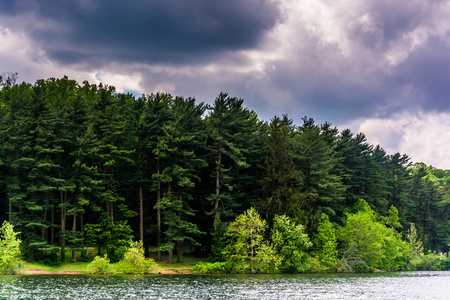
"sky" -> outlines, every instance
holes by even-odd
[[[450,169],[450,156],[447,149],[450,144],[450,0],[172,0],[0,0],[0,73],[18,72],[18,80],[33,83],[38,79],[67,76],[80,82],[101,83],[115,86],[118,92],[131,92],[137,95],[164,92],[177,96],[194,97],[200,102],[212,103],[220,92],[226,92],[231,96],[244,99],[244,105],[257,113],[260,119],[268,121],[276,115],[286,114],[300,126],[304,116],[311,117],[318,123],[328,122],[342,130],[349,128],[355,133],[364,132],[370,144],[379,144],[390,154],[398,153],[410,155],[412,162],[421,162],[443,169]]]

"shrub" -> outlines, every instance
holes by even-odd
[[[44,264],[48,266],[57,266],[62,265],[62,263],[58,258],[58,254],[54,251],[44,251],[37,249],[35,249],[35,259],[34,259],[36,262]]]
[[[143,250],[143,245],[139,242],[135,242],[130,245],[127,251],[124,255],[123,259],[119,262],[117,266],[117,270],[121,273],[130,274],[146,274],[150,273],[154,270],[156,265],[154,260],[149,258],[145,258]]]
[[[277,254],[273,246],[267,243],[263,243],[257,251],[255,259],[255,268],[258,273],[279,273],[279,268],[282,263],[283,257]]]
[[[110,274],[114,273],[114,271],[110,263],[110,261],[107,257],[107,255],[105,255],[105,257],[96,256],[92,262],[87,265],[86,272],[88,274]]]
[[[5,221],[0,229],[0,274],[17,274],[19,271],[19,266],[18,262],[20,258],[20,245],[21,241],[17,237],[18,233],[13,230],[13,226],[9,222]]]
[[[447,259],[443,256],[441,256],[434,254],[430,253],[428,254],[423,256],[419,259],[413,260],[410,262],[409,267],[410,270],[429,271],[436,271],[441,270],[443,269]]]
[[[308,257],[307,261],[308,261],[309,268],[308,272],[311,273],[326,273],[328,268],[321,263],[318,257]]]

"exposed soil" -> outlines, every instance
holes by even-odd
[[[193,274],[193,271],[190,269],[159,269],[158,272],[158,274],[170,275],[171,274]]]
[[[57,274],[82,274],[85,272],[77,271],[64,271],[54,272],[50,272],[43,270],[31,269],[24,272],[27,275],[40,275]]]

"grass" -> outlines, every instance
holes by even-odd
[[[163,261],[159,262],[156,262],[157,264],[158,269],[171,269],[175,270],[186,269],[193,269],[194,266],[199,262],[205,262],[206,260],[207,259],[186,255],[183,256],[183,260],[180,264],[176,262],[176,257],[174,257],[174,263],[172,264],[167,263],[167,255],[161,257]]]
[[[80,262],[80,254],[81,253],[77,252],[77,263],[73,263],[71,250],[65,253],[66,261],[58,266],[49,266],[44,264],[33,262],[25,262],[25,271],[33,270],[39,270],[51,273],[64,272],[85,272],[87,266],[90,262]],[[199,262],[204,262],[207,260],[205,258],[201,258],[190,255],[183,255],[183,260],[180,264],[176,262],[177,258],[175,254],[173,258],[174,264],[167,264],[168,259],[168,255],[163,253],[161,262],[156,262],[157,266],[156,270],[159,271],[167,269],[172,270],[180,270],[185,269],[192,270],[195,265]],[[150,248],[150,257],[155,259],[157,255],[155,250]],[[97,249],[88,249],[88,253],[95,254],[97,253]]]
[[[26,262],[25,265],[25,271],[28,271],[33,269],[38,270],[40,270],[52,273],[63,272],[85,272],[86,268],[89,263],[87,262],[81,262],[77,263],[67,262],[59,266],[49,266],[39,263],[30,262]]]

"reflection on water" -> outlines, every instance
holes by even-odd
[[[186,299],[450,299],[450,272],[400,272],[396,273],[358,274],[300,275],[165,275],[143,276],[104,276],[58,275],[10,276],[0,276],[0,299],[7,299],[175,299],[179,300]]]

